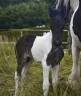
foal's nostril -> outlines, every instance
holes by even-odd
[[[60,63],[60,62],[64,55],[64,53],[61,47],[57,47],[55,50],[54,56],[54,60],[56,64]]]

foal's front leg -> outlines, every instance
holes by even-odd
[[[54,90],[57,85],[58,83],[59,69],[59,64],[55,66],[52,68],[52,84]]]
[[[80,70],[79,59],[80,51],[78,47],[76,46],[75,42],[72,42],[72,53],[73,63],[72,70],[71,74],[69,78],[69,83],[73,83],[71,82],[75,83],[75,81],[77,81],[80,75]]]
[[[43,72],[43,90],[44,96],[48,96],[49,86],[50,85],[49,82],[49,76],[50,66],[48,66],[46,62],[46,58],[44,58],[42,62]]]

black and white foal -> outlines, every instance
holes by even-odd
[[[47,60],[46,62],[48,54],[50,51],[52,47],[52,33],[51,31],[47,33],[46,33],[42,36],[35,36],[37,37],[29,36],[25,36],[19,39],[16,45],[16,49],[17,63],[18,63],[17,67],[17,71],[15,73],[15,80],[16,86],[15,86],[16,88],[15,93],[16,91],[15,95],[17,94],[18,86],[19,88],[20,84],[24,78],[25,76],[26,71],[28,70],[28,66],[29,66],[32,60],[33,59],[39,62],[41,62],[43,70],[43,86],[44,96],[47,96],[48,95],[49,85],[49,72],[51,68],[52,70],[52,82],[54,86],[56,85],[58,81],[58,77],[59,65],[58,65],[53,68],[52,67],[50,64],[48,67],[47,62]]]
[[[15,79],[16,83],[15,90],[15,96],[16,96],[18,89],[22,80],[24,79],[26,71],[27,71],[28,67],[30,64],[32,60],[33,59],[39,62],[41,62],[43,69],[43,88],[44,96],[47,96],[48,95],[49,87],[49,72],[51,68],[52,72],[52,81],[53,87],[55,87],[58,81],[58,77],[59,65],[60,62],[63,57],[63,51],[61,46],[62,44],[62,33],[66,20],[68,16],[69,10],[69,2],[70,4],[69,0],[57,0],[57,3],[55,8],[51,7],[49,11],[51,23],[51,27],[52,33],[51,31],[47,33],[42,36],[24,36],[18,40],[18,42],[16,44],[16,55],[18,66],[17,64],[17,69],[15,73]]]
[[[79,4],[73,14],[71,19],[70,26],[70,31],[72,39],[72,51],[73,63],[72,72],[69,78],[69,80],[70,82],[75,81],[77,81],[80,76],[80,71],[79,58],[81,47],[81,0],[79,0]]]

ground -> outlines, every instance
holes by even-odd
[[[0,96],[13,96],[14,94],[15,83],[14,80],[14,73],[16,69],[16,60],[15,56],[14,45],[6,44],[1,44],[0,47]],[[66,85],[66,82],[70,73],[71,73],[72,62],[71,55],[70,55],[66,52],[64,57],[60,65],[59,78],[59,83],[57,87],[56,91],[54,91],[52,90],[52,86],[50,85],[50,89],[49,96],[81,96],[81,83],[80,81],[79,88],[72,88],[68,85]],[[41,64],[36,64],[38,63],[34,62],[33,63],[30,68],[30,69],[26,75],[26,77],[24,81],[23,88],[20,89],[19,94],[18,96],[43,96],[42,85],[42,69]],[[51,84],[51,74],[50,76],[50,82]]]

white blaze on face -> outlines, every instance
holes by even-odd
[[[60,5],[62,0],[57,0],[56,8],[57,10]]]

